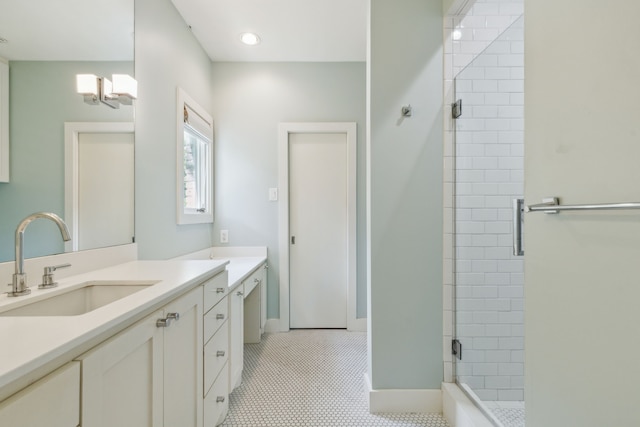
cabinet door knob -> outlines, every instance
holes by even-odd
[[[224,357],[225,355],[225,351],[217,351],[216,353],[216,357]]]
[[[225,401],[225,397],[223,396],[218,396],[216,399],[216,403],[223,403]]]
[[[216,316],[216,320],[223,320],[225,318],[224,314],[217,314]]]
[[[245,294],[243,292],[239,291],[238,291],[236,295],[238,296],[242,296]]]
[[[254,283],[259,284],[260,282],[260,280],[256,278],[254,278]]]
[[[225,289],[224,291],[224,288],[217,288],[216,291],[216,293],[224,293]]]
[[[162,319],[162,318],[157,320],[156,325],[158,327],[166,327],[170,326],[172,320],[178,321],[180,316],[179,317],[179,313],[168,313],[166,317]]]

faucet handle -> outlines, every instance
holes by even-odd
[[[42,289],[52,288],[57,286],[57,282],[54,282],[53,273],[55,271],[58,269],[70,267],[71,266],[70,262],[65,264],[54,266],[48,266],[44,267],[44,271],[42,279],[42,283],[37,288]]]

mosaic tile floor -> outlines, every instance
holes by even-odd
[[[243,383],[230,395],[230,411],[222,427],[449,427],[440,414],[369,414],[365,397],[363,376],[366,369],[366,334],[339,330],[294,330],[288,333],[264,334],[261,344],[245,344]]]
[[[525,427],[525,409],[524,402],[484,402],[488,409],[491,411],[504,427]]]

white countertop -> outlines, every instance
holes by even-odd
[[[222,271],[228,263],[228,259],[202,260],[134,261],[58,280],[60,287],[48,290],[37,290],[37,278],[31,277],[32,293],[27,296],[11,298],[4,294],[0,296],[0,312],[39,299],[62,288],[71,288],[88,281],[101,280],[158,281],[157,284],[84,314],[76,316],[50,316],[0,317],[0,401],[79,355],[138,320],[150,314],[172,300]],[[254,265],[253,272],[264,259],[248,259],[233,260],[233,267],[229,269],[230,285],[235,286],[238,277],[247,275],[241,271]]]
[[[213,260],[223,261],[228,259],[229,263],[226,267],[228,274],[229,288],[231,290],[241,283],[245,279],[249,276],[261,265],[268,259],[259,255],[255,257],[243,257],[221,258],[213,258]]]

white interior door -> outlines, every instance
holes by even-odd
[[[290,133],[289,138],[289,170],[290,290],[290,328],[347,328],[347,306],[348,284],[347,266],[348,242],[348,204],[347,135],[343,133]]]
[[[132,133],[80,133],[79,137],[78,150],[79,161],[78,180],[78,250],[131,243],[134,235],[134,137]]]

